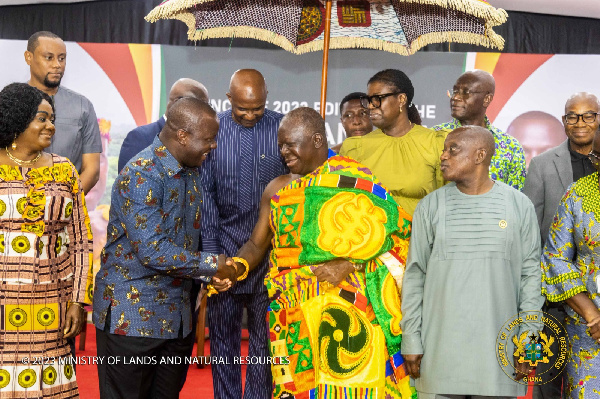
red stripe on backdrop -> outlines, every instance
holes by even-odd
[[[131,53],[128,44],[81,43],[77,43],[97,62],[113,83],[128,107],[137,125],[144,125],[148,123],[146,116],[143,99],[138,77]]]
[[[496,89],[494,99],[487,110],[487,115],[492,123],[498,115],[504,106],[518,89],[530,75],[554,55],[545,54],[501,54],[495,68],[493,73],[496,83]]]

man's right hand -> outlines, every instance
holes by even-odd
[[[598,342],[600,343],[600,316],[594,319],[588,323],[587,324],[589,335]]]
[[[216,287],[219,292],[225,291],[233,286],[237,280],[237,275],[233,260],[225,255],[222,254],[218,256],[218,267],[217,271],[213,277],[213,282],[217,282],[220,287]],[[225,289],[225,285],[229,285],[229,288]]]
[[[419,354],[413,355],[407,354],[403,356],[406,366],[408,374],[414,379],[419,378],[420,376],[420,365],[423,354]]]

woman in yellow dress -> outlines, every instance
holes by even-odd
[[[413,102],[414,88],[409,78],[401,70],[387,69],[377,73],[368,82],[367,96],[361,98],[362,106],[369,109],[371,121],[378,129],[364,136],[347,138],[341,147],[340,155],[351,157],[368,167],[390,192],[398,204],[407,212],[412,215],[418,202],[427,194],[442,186],[444,182],[440,169],[440,158],[446,134],[420,126],[421,119]]]
[[[79,396],[74,368],[70,361],[70,348],[66,340],[77,335],[85,322],[83,307],[88,301],[91,280],[88,276],[92,249],[92,236],[80,181],[75,168],[66,158],[43,152],[50,144],[55,131],[53,123],[54,111],[51,98],[37,89],[21,83],[12,83],[0,91],[0,398],[26,397],[31,398],[74,398]]]

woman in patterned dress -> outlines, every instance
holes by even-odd
[[[54,132],[54,111],[51,98],[37,89],[21,83],[12,83],[0,91],[0,398],[74,398],[79,396],[74,369],[70,361],[70,348],[66,339],[77,335],[85,322],[83,306],[88,300],[91,280],[88,276],[91,264],[92,236],[80,182],[75,167],[65,158],[42,151],[50,145]]]
[[[555,302],[564,301],[567,314],[566,324],[569,340],[569,350],[564,385],[564,395],[573,398],[597,397],[600,392],[600,299],[600,212],[600,194],[598,169],[600,171],[600,132],[596,132],[592,150],[589,157],[598,172],[582,178],[571,185],[563,197],[553,222],[542,258],[542,291],[549,301]]]

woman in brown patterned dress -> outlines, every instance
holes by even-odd
[[[75,168],[68,159],[42,151],[50,145],[54,132],[54,112],[51,97],[26,84],[14,83],[5,87],[0,93],[0,398],[69,398],[80,397],[73,366],[70,362],[70,349],[66,339],[77,335],[85,322],[83,305],[89,301],[92,236],[80,181]]]

